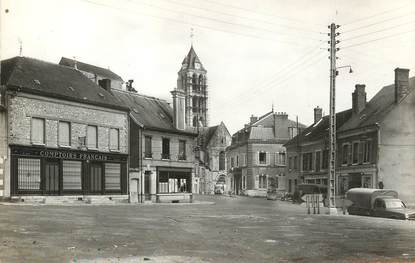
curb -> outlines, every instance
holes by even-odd
[[[142,203],[112,203],[114,204],[108,203],[82,203],[78,204],[70,203],[45,204],[41,203],[20,203],[4,202],[0,202],[0,205],[9,206],[63,206],[68,207],[66,206],[80,207],[87,206],[85,207],[92,206],[143,206],[141,207],[149,206],[184,206],[205,205],[212,205],[217,204],[214,202],[204,202],[182,203],[150,203],[146,204]]]

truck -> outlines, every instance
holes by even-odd
[[[415,220],[415,210],[408,209],[405,204],[398,197],[397,191],[388,189],[359,188],[358,188],[352,188],[346,192],[345,198],[353,203],[346,209],[350,215],[358,215],[379,217],[396,219],[407,220]]]

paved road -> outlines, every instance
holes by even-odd
[[[197,196],[196,200],[215,201],[214,205],[174,205],[72,206],[10,206],[0,205],[0,262],[159,262],[351,262],[415,262],[415,222],[353,216],[306,215],[303,207],[285,202],[242,197],[235,198],[222,196]]]

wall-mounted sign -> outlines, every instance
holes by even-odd
[[[51,149],[35,147],[12,146],[11,149],[11,155],[16,155],[38,157],[56,159],[68,159],[77,160],[100,161],[123,161],[121,162],[127,161],[127,156],[124,154],[100,153],[89,151],[79,151],[69,150]]]

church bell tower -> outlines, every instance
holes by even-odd
[[[192,45],[187,55],[183,60],[181,68],[178,73],[177,86],[176,90],[180,91],[184,96],[184,103],[185,101],[184,109],[185,113],[184,115],[186,127],[191,127],[197,130],[208,126],[208,95],[206,74],[207,72],[200,61]]]

